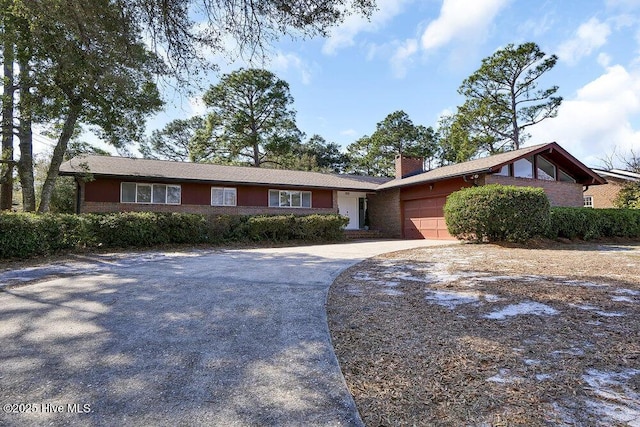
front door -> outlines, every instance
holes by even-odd
[[[340,215],[345,216],[349,218],[349,222],[345,228],[351,230],[354,229],[359,229],[359,201],[358,197],[354,197],[349,195],[339,194],[338,197],[338,210]]]

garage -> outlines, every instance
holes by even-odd
[[[404,220],[403,229],[405,239],[420,239],[424,238],[433,239],[453,239],[453,237],[448,233],[444,217],[443,208],[446,201],[446,196],[403,201],[403,216]]]

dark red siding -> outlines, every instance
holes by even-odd
[[[237,188],[237,200],[238,206],[268,206],[268,193],[269,189],[265,187],[253,186],[242,186]]]
[[[112,179],[95,179],[97,180],[90,181],[85,184],[85,201],[94,202],[120,202],[120,180]]]
[[[207,184],[193,183],[182,183],[181,188],[182,204],[187,205],[211,205],[211,185]]]
[[[256,186],[220,185],[200,183],[171,183],[181,186],[182,205],[202,205],[209,206],[211,202],[211,187],[226,187],[237,188],[237,205],[249,207],[268,207],[270,189],[292,190],[288,187],[268,187]],[[85,184],[85,202],[120,202],[120,182],[136,182],[135,180],[127,180],[100,178]],[[322,189],[301,189],[301,191],[312,191],[312,207],[322,209],[333,209],[333,191]],[[146,180],[137,182],[160,183],[160,181]]]
[[[330,190],[312,190],[312,206],[315,208],[333,208],[333,192]]]

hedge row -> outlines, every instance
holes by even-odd
[[[54,253],[63,250],[86,247],[146,247],[164,244],[191,244],[254,241],[273,241],[302,240],[313,241],[341,239],[348,219],[337,215],[320,215],[298,216],[291,215],[271,216],[210,216],[176,213],[168,214],[145,212],[71,215],[67,214],[49,214],[41,215],[17,213],[0,213],[0,258],[21,258],[36,255]]]
[[[562,238],[590,240],[592,239],[617,237],[640,238],[640,209],[600,209],[556,207],[551,209],[550,225],[548,234],[549,238]]]
[[[588,240],[599,238],[611,238],[615,237],[636,238],[640,237],[640,209],[600,209],[560,207],[550,208],[548,199],[541,188],[494,185],[468,188],[453,193],[448,197],[444,210],[449,233],[460,239],[480,242],[485,241],[502,241],[523,242],[533,237],[564,238]]]
[[[466,188],[451,194],[447,199],[444,209],[445,218],[450,234],[460,239],[480,242],[485,241],[504,241],[521,242],[546,232],[549,222],[549,212],[550,206],[547,196],[541,188],[509,186],[493,184],[484,186]]]

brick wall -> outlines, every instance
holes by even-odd
[[[591,186],[584,192],[584,196],[593,196],[593,208],[610,208],[614,207],[613,202],[617,196],[620,190],[624,185],[623,181],[615,180],[611,178],[607,178],[608,183],[603,185]]]
[[[369,213],[370,225],[371,229],[380,231],[384,236],[394,238],[401,238],[402,234],[402,218],[400,210],[400,190],[398,189],[380,191],[376,194],[368,195],[367,200]]]
[[[581,184],[566,182],[538,180],[523,178],[509,177],[494,175],[487,175],[485,178],[485,184],[496,184],[520,186],[526,186],[543,188],[549,199],[552,206],[583,207],[583,187]]]
[[[272,215],[293,214],[298,215],[321,214],[328,214],[337,213],[337,209],[329,208],[318,208],[314,209],[302,208],[277,208],[237,206],[233,207],[229,206],[185,205],[131,204],[127,204],[108,202],[83,202],[81,212],[86,213],[133,212],[146,212],[148,211],[170,213],[174,212],[203,214],[212,215],[220,214],[237,215],[255,215],[268,214]]]

